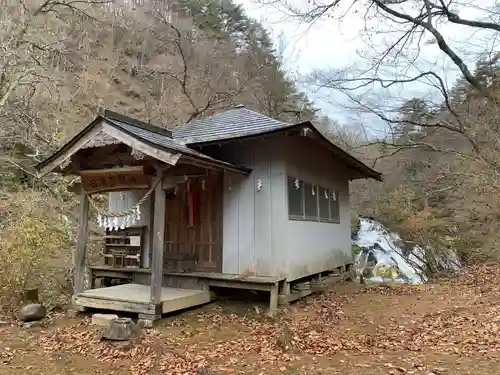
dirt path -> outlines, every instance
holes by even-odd
[[[268,319],[255,313],[251,306],[244,313],[230,305],[211,304],[200,309],[166,319],[154,329],[143,331],[138,341],[126,347],[118,347],[99,341],[99,330],[89,325],[88,317],[71,320],[59,319],[45,328],[22,329],[15,327],[0,327],[0,375],[113,374],[198,374],[203,367],[215,374],[344,374],[348,375],[409,374],[423,375],[500,374],[500,267],[484,266],[465,270],[458,278],[443,280],[426,286],[389,288],[348,285],[337,286],[328,292],[305,299],[286,308],[277,319]]]

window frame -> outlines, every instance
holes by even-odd
[[[303,206],[304,208],[303,221],[314,221],[312,222],[318,221],[319,217],[318,193],[318,186],[309,182],[303,181],[302,179],[303,187],[302,192]],[[310,195],[315,197],[315,206],[316,214],[314,215],[309,215],[306,211],[308,206],[307,205],[306,194],[310,194]],[[307,191],[310,187],[311,191],[307,193]],[[315,192],[313,195],[311,192],[313,189]],[[307,188],[306,190],[306,186],[307,184]]]
[[[340,223],[340,195],[338,190],[333,189],[329,189],[330,201],[329,210],[330,208],[330,221],[328,222],[335,223]],[[336,199],[335,200],[337,208],[336,210],[337,212],[337,217],[333,218],[332,207],[333,195],[331,194],[335,194]]]
[[[325,222],[329,223],[333,222],[331,218],[331,189],[327,188],[323,186],[319,186],[319,190],[321,190],[321,193],[318,193],[318,205],[319,211],[318,218],[320,222]],[[321,217],[321,210],[320,199],[323,199],[324,195],[324,191],[326,191],[328,196],[328,206],[327,204],[328,211],[328,218],[325,218]]]
[[[339,191],[320,184],[316,184],[299,178],[291,174],[287,174],[286,177],[287,194],[286,199],[288,220],[295,221],[313,222],[324,223],[340,224],[340,198]],[[295,182],[295,180],[299,180],[301,191],[301,195],[302,215],[290,215],[290,195],[289,191],[291,186],[290,182]],[[314,189],[315,189],[316,205],[316,216],[306,216],[306,190],[305,188],[306,184]],[[320,196],[323,196],[325,191],[327,191],[329,199],[328,208],[328,218],[321,218],[320,200]],[[337,207],[337,217],[333,218],[332,215],[334,210],[332,210],[333,204],[333,194],[337,198],[335,199]]]
[[[299,190],[300,192],[301,214],[302,215],[290,214],[290,193],[289,195],[290,187],[290,180],[293,184],[295,180],[296,179],[290,176],[287,176],[286,182],[287,188],[287,194],[286,198],[287,210],[288,216],[290,220],[303,220],[305,210],[304,203],[304,195],[303,190]],[[303,182],[300,179],[301,183]],[[294,189],[297,190],[299,189]]]

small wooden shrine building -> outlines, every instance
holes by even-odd
[[[73,303],[75,309],[95,308],[138,313],[140,319],[149,322],[160,318],[161,314],[210,302],[210,287],[225,287],[269,291],[271,312],[279,302],[286,302],[310,293],[314,284],[344,276],[352,261],[350,240],[349,181],[358,178],[381,179],[381,175],[330,142],[308,122],[294,125],[278,121],[240,106],[212,115],[169,130],[106,110],[59,150],[36,167],[40,174],[54,172],[80,176],[80,218],[74,269],[75,273]],[[102,262],[98,265],[88,265],[87,254],[89,208],[95,209],[97,223],[103,229]],[[95,198],[94,194],[108,192],[108,205],[105,209]],[[95,279],[102,279],[105,287],[95,288]],[[86,289],[85,274],[90,276],[90,285]]]

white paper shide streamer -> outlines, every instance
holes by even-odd
[[[97,223],[99,227],[111,231],[115,231],[133,226],[141,220],[141,211],[140,206],[149,199],[151,195],[160,181],[158,178],[155,183],[150,188],[146,194],[131,208],[124,211],[114,212],[110,212],[100,208],[97,203],[93,200],[91,196],[87,194],[90,203],[97,212]],[[125,198],[122,194],[122,200]]]
[[[140,221],[141,217],[141,211],[139,206],[134,206],[131,211],[131,212],[125,215],[121,216],[109,217],[98,213],[97,219],[97,223],[99,227],[112,231],[116,231],[120,229],[124,229],[128,227],[133,226]]]
[[[297,177],[294,182],[294,184],[297,191],[300,187],[300,181]]]

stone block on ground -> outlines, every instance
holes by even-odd
[[[108,314],[96,313],[92,315],[92,324],[100,326],[103,326],[108,327],[111,322],[112,321],[119,318],[118,315],[114,314]]]
[[[43,319],[46,315],[47,312],[45,307],[41,304],[37,303],[32,303],[34,304],[28,304],[21,308],[19,316],[19,319],[23,322],[28,322],[37,321]]]
[[[150,329],[148,328],[153,328],[154,324],[155,323],[151,320],[141,319],[138,322],[138,326],[141,328]]]
[[[104,331],[101,337],[106,340],[119,341],[126,341],[131,340],[136,337],[138,332],[138,328],[134,322],[129,318],[117,318],[119,319],[112,320],[109,325]]]

